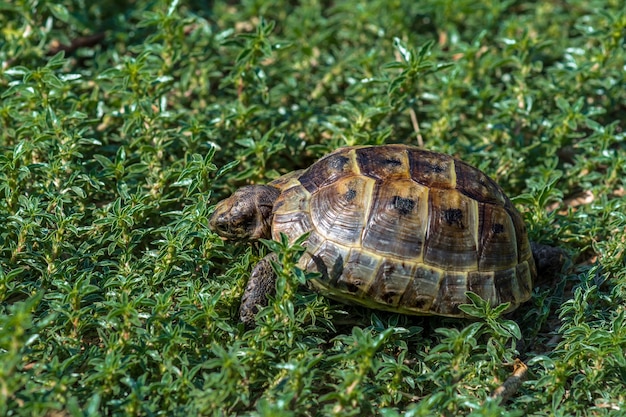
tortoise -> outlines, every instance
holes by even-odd
[[[338,301],[405,314],[465,317],[459,306],[469,301],[465,292],[472,291],[493,305],[511,303],[506,312],[512,311],[530,298],[537,270],[523,219],[499,185],[480,170],[448,155],[406,145],[356,146],[340,148],[317,161],[307,169],[291,172],[265,185],[244,186],[217,205],[209,220],[210,228],[225,239],[246,240],[269,238],[279,240],[282,232],[292,242],[306,233],[310,233],[304,244],[306,249],[298,264],[302,269],[320,273],[308,283],[312,288]],[[276,254],[269,254],[259,262],[253,270],[241,301],[240,320],[247,326],[253,325],[258,308],[267,305],[267,296],[275,291],[276,274],[270,265]]]

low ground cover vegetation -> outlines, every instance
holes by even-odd
[[[0,415],[58,416],[139,415],[370,415],[593,416],[626,414],[626,209],[625,205],[626,13],[620,0],[520,1],[253,1],[41,1],[0,1]],[[239,301],[252,266],[269,251],[266,246],[225,243],[207,228],[214,203],[245,183],[265,183],[289,171],[303,168],[339,145],[405,143],[452,154],[483,170],[501,184],[525,217],[532,241],[561,246],[570,256],[562,274],[539,282],[531,300],[509,317],[475,299],[476,321],[410,317],[338,304],[298,286],[302,275],[293,267],[301,248],[276,242],[282,261],[277,296],[258,317],[258,327],[247,331],[236,321]],[[512,373],[517,358],[529,366],[525,381],[507,402],[490,396]]]

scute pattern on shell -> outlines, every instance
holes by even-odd
[[[300,267],[321,272],[321,278],[311,283],[316,289],[334,298],[375,308],[410,314],[428,315],[463,316],[457,305],[467,302],[466,291],[473,291],[494,305],[511,302],[510,311],[529,298],[536,271],[523,220],[499,186],[481,171],[449,156],[403,145],[342,148],[323,158],[304,171],[290,174],[271,183],[283,191],[275,203],[272,230],[274,240],[284,233],[294,240],[308,231],[307,252],[300,261]]]

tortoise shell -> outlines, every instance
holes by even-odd
[[[300,260],[300,268],[321,273],[319,278],[310,282],[315,289],[337,300],[407,314],[459,317],[464,315],[458,306],[468,302],[466,292],[471,291],[495,305],[510,302],[509,312],[529,299],[536,270],[523,219],[503,191],[493,180],[479,170],[450,156],[403,145],[384,145],[341,148],[319,160],[307,169],[288,174],[269,184],[281,191],[274,204],[271,228],[272,238],[278,240],[283,232],[292,241],[310,231],[306,246],[307,250]]]

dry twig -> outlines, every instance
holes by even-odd
[[[519,359],[516,359],[513,365],[514,369],[513,374],[500,386],[491,394],[491,398],[499,399],[500,403],[506,402],[511,396],[515,394],[525,379],[528,369],[527,365]]]

